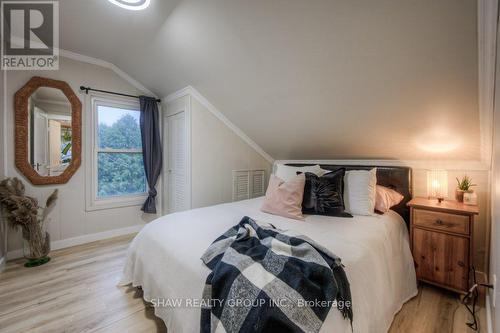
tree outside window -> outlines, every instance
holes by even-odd
[[[97,159],[97,198],[104,198],[122,196],[140,195],[146,193],[146,182],[143,164],[141,135],[139,121],[140,111],[104,105],[97,105],[97,145],[96,149]]]

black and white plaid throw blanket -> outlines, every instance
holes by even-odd
[[[339,258],[307,237],[280,230],[269,224],[257,223],[249,217],[244,217],[240,222],[214,241],[204,254],[201,259],[211,271],[207,279],[203,294],[204,305],[201,316],[201,333],[218,332],[319,332],[322,325],[331,307],[335,307],[352,323],[353,316],[349,283]]]

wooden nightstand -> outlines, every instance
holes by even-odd
[[[415,198],[408,202],[411,211],[410,236],[410,242],[416,269],[417,280],[436,285],[457,292],[464,293],[468,292],[470,277],[470,268],[473,263],[473,234],[474,218],[478,213],[478,207],[465,205],[455,201],[444,201],[440,203],[435,199]]]

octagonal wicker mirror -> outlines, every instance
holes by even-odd
[[[62,184],[67,182],[77,170],[81,164],[81,128],[82,106],[79,99],[71,88],[66,82],[40,77],[33,77],[20,89],[15,93],[15,162],[16,166],[31,183],[36,185]]]

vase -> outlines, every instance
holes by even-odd
[[[471,191],[466,191],[465,193],[464,191],[463,201],[465,205],[477,205],[477,195],[475,192]]]
[[[463,202],[464,200],[464,192],[465,192],[464,190],[456,189],[455,192],[455,200],[458,202]]]
[[[50,234],[38,228],[38,230],[34,230],[30,233],[28,237],[23,238],[23,254],[27,261],[24,266],[27,267],[34,267],[42,265],[50,261],[50,257],[48,255],[50,251]]]

